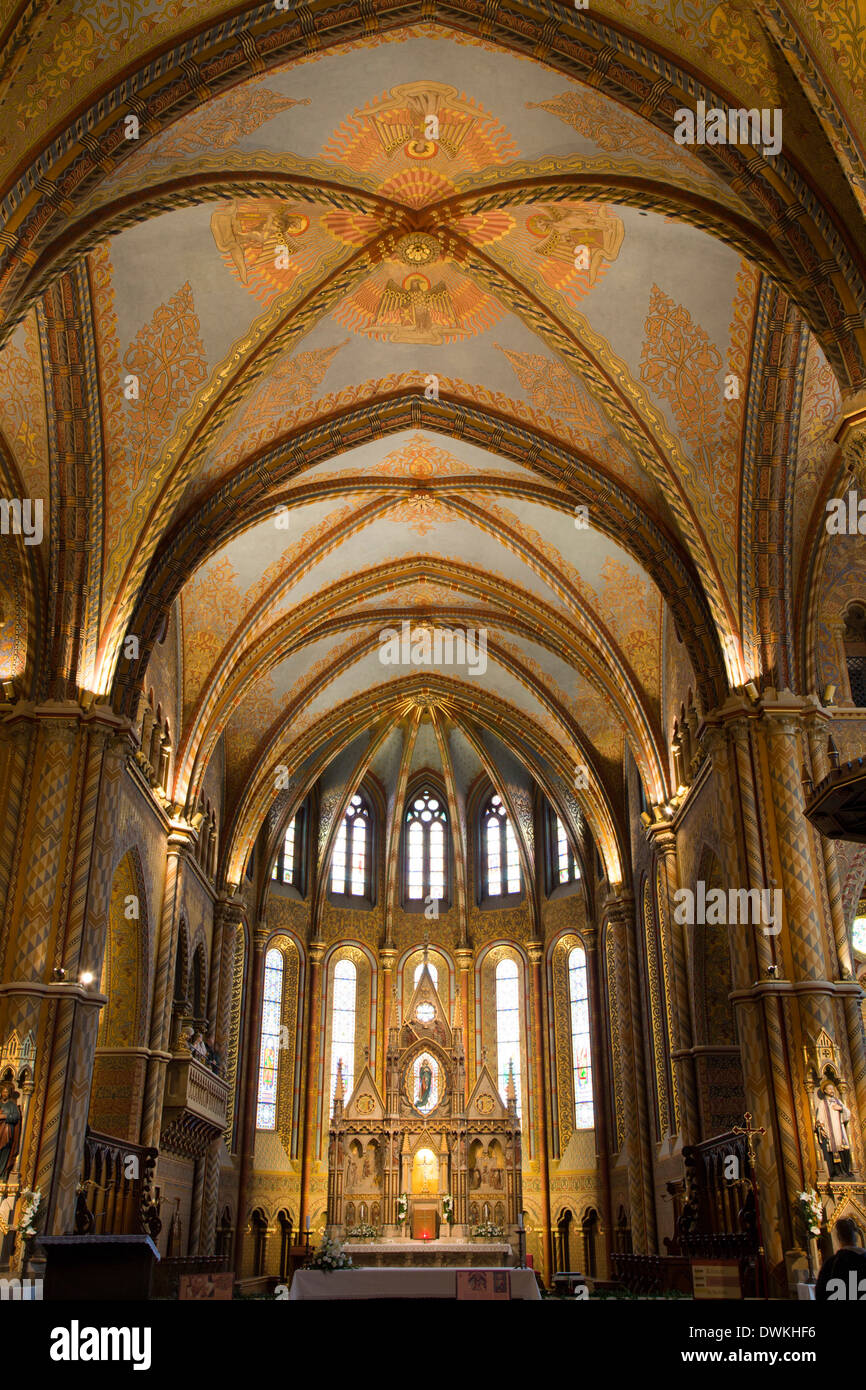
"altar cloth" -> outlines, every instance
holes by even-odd
[[[385,1267],[334,1271],[298,1270],[293,1277],[289,1297],[289,1301],[380,1299],[404,1298],[415,1299],[457,1299],[457,1268],[451,1267],[414,1269],[403,1267]],[[528,1269],[510,1269],[511,1300],[541,1300],[534,1272]],[[502,1274],[502,1269],[496,1268],[488,1272]],[[476,1266],[471,1273],[480,1272]]]

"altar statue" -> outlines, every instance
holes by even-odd
[[[6,1179],[12,1167],[18,1151],[20,1135],[21,1112],[17,1103],[16,1093],[10,1081],[4,1080],[0,1085],[0,1180]]]
[[[815,1092],[815,1132],[831,1178],[841,1174],[850,1175],[852,1171],[850,1144],[847,1127],[852,1113],[843,1103],[834,1084],[828,1080]]]

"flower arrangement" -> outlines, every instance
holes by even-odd
[[[471,1233],[473,1237],[492,1237],[504,1237],[504,1229],[487,1220],[473,1228]]]
[[[20,1194],[24,1204],[19,1219],[19,1234],[24,1240],[33,1237],[36,1233],[36,1220],[40,1205],[42,1195],[40,1190],[25,1189]]]
[[[316,1270],[324,1272],[331,1272],[335,1270],[354,1268],[351,1256],[345,1252],[339,1242],[325,1235],[309,1261],[303,1266],[309,1270]]]
[[[354,1239],[365,1240],[374,1240],[378,1235],[378,1230],[371,1225],[366,1223],[361,1223],[354,1226],[346,1232],[347,1236]]]
[[[404,1224],[408,1217],[408,1195],[404,1192],[398,1197],[396,1212],[397,1220],[398,1224]]]
[[[448,1193],[443,1196],[442,1207],[444,1221],[450,1225],[453,1223],[454,1213],[454,1200],[452,1194]]]
[[[824,1216],[824,1210],[820,1195],[816,1189],[810,1188],[798,1193],[797,1208],[810,1236],[818,1236]]]

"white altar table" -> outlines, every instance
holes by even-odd
[[[387,1267],[332,1271],[298,1270],[293,1277],[289,1297],[290,1301],[380,1299],[402,1298],[417,1299],[457,1299],[457,1271],[454,1267],[428,1268]],[[512,1269],[507,1271],[510,1276],[510,1295],[512,1300],[541,1300],[534,1272],[528,1269]],[[485,1271],[474,1267],[469,1272],[476,1274],[484,1272],[502,1274],[501,1268]]]

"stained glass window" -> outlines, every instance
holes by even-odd
[[[587,973],[584,949],[576,946],[568,955],[568,972],[571,1026],[571,1038],[575,1111],[575,1127],[580,1130],[594,1127],[594,1117]]]
[[[559,817],[555,817],[555,823],[556,843],[554,853],[554,859],[555,867],[554,880],[555,885],[569,884],[579,879],[580,875],[579,867],[575,860],[565,828]]]
[[[349,1100],[354,1084],[354,1070],[357,976],[356,966],[353,962],[344,959],[337,962],[333,977],[331,1054],[330,1075],[330,1096],[332,1105],[335,1091],[338,1063],[342,1062],[342,1075],[345,1099]]]
[[[256,1126],[260,1129],[275,1129],[276,1123],[278,1069],[281,1022],[283,977],[283,958],[280,950],[272,949],[267,952],[265,960]]]
[[[866,914],[856,916],[852,925],[852,937],[854,949],[866,956]]]
[[[369,896],[369,882],[371,823],[369,807],[360,794],[355,794],[351,799],[338,832],[334,846],[331,869],[331,888],[334,893],[363,897]]]
[[[433,963],[428,961],[428,972],[433,982],[434,986],[438,989],[438,967]],[[423,961],[417,964],[414,971],[413,983],[416,987],[419,981],[423,968]]]
[[[407,900],[420,902],[430,899],[440,901],[445,898],[446,883],[445,862],[445,829],[447,818],[443,798],[429,788],[424,788],[412,801],[406,812],[405,890]]]
[[[520,1006],[519,974],[517,963],[511,959],[504,959],[497,964],[495,980],[497,1067],[498,1084],[501,1095],[505,1100],[510,1067],[513,1071],[517,1102],[517,1112],[521,1113],[522,1088],[521,1083]]]
[[[483,848],[485,856],[485,873],[486,891],[489,896],[499,896],[519,893],[521,889],[521,873],[520,860],[516,836],[500,797],[494,794],[488,803],[483,817]]]
[[[295,880],[295,855],[297,815],[290,821],[286,830],[282,847],[274,863],[271,875],[272,879],[291,885]]]

